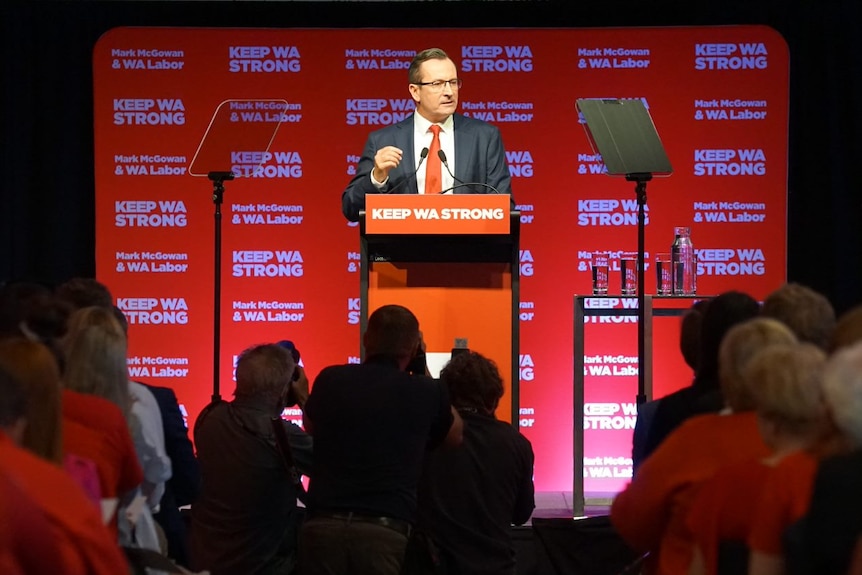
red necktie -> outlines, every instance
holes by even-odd
[[[425,194],[439,194],[442,190],[442,164],[439,156],[440,146],[439,134],[441,129],[440,125],[432,124],[429,129],[433,134],[426,165]]]

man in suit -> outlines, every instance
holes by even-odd
[[[179,507],[190,505],[196,500],[199,489],[200,477],[199,467],[183,416],[173,388],[145,385],[156,399],[161,414],[167,455],[171,459],[172,475],[166,483],[159,510],[153,516],[163,529],[168,545],[168,554],[178,565],[189,566],[189,561],[186,540],[186,525]]]
[[[365,194],[384,193],[406,194],[451,192],[460,194],[483,193],[511,194],[511,180],[499,128],[485,122],[456,113],[461,83],[456,65],[442,49],[432,48],[418,52],[408,70],[409,90],[416,106],[416,112],[401,122],[372,132],[368,137],[354,177],[342,194],[342,211],[348,220],[357,222],[360,210],[365,210]]]

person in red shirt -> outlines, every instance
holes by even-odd
[[[44,562],[54,561],[55,568],[40,572],[62,573],[66,575],[114,575],[128,573],[129,566],[116,542],[115,536],[103,524],[98,510],[94,508],[82,490],[62,468],[18,447],[15,442],[21,440],[26,423],[26,395],[21,386],[8,372],[0,370],[0,475],[8,481],[2,493],[8,496],[15,492],[8,489],[11,482],[23,495],[20,502],[31,502],[35,510],[26,520],[38,522],[40,517],[46,519],[41,527],[30,525],[42,533],[28,545],[39,545],[42,553],[52,555]],[[13,566],[11,556],[7,558],[8,565]],[[9,512],[8,508],[4,506],[2,511]]]
[[[719,561],[736,559],[744,572],[748,562],[748,543],[754,521],[752,511],[771,498],[780,501],[799,501],[805,498],[806,489],[810,489],[810,477],[815,465],[815,458],[807,451],[818,439],[824,415],[820,394],[820,375],[825,359],[824,353],[811,344],[770,345],[757,353],[748,365],[744,375],[756,383],[752,387],[761,436],[772,452],[767,458],[749,460],[720,470],[700,488],[693,502],[687,521],[696,544],[695,554],[689,571],[689,575],[712,574],[719,572]],[[784,325],[765,318],[757,321],[764,326],[773,326],[777,330],[785,330]],[[772,546],[781,546],[777,539],[782,531],[775,525]],[[772,513],[772,522],[786,523],[789,519]],[[729,554],[719,552],[722,548],[733,551]]]
[[[755,351],[768,343],[794,343],[796,339],[791,332],[776,322],[768,327],[762,325],[763,320],[755,318],[732,327],[721,341],[718,357],[721,392],[729,409],[722,413],[697,416],[689,419],[667,437],[645,461],[627,488],[614,499],[610,514],[611,522],[622,538],[637,552],[650,552],[645,567],[648,573],[663,575],[682,575],[687,574],[692,557],[693,539],[686,522],[691,503],[699,487],[722,467],[768,455],[769,449],[760,436],[750,387],[756,383],[742,376],[743,370]]]

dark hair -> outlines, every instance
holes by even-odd
[[[77,277],[68,280],[57,287],[55,291],[58,296],[76,309],[94,306],[109,308],[113,306],[113,297],[109,289],[103,284],[93,278]]]
[[[458,408],[473,408],[480,409],[488,413],[493,413],[497,406],[504,392],[503,380],[494,361],[474,351],[469,351],[454,356],[441,371],[440,376],[442,382],[447,385],[452,405]]]
[[[704,314],[701,329],[701,341],[699,363],[698,369],[694,384],[714,389],[719,389],[718,373],[719,351],[722,340],[729,329],[739,323],[757,316],[760,310],[759,303],[752,297],[745,293],[737,291],[728,291],[719,295],[710,302]]]
[[[431,59],[444,60],[450,59],[446,52],[439,48],[429,48],[417,53],[414,57],[408,69],[408,80],[410,84],[416,84],[422,81],[419,71],[422,64]]]
[[[692,370],[696,372],[699,365],[699,361],[701,341],[701,334],[703,315],[709,304],[709,300],[698,300],[691,307],[683,316],[680,323],[680,331],[679,344],[681,353],[686,363]]]
[[[398,305],[391,304],[382,306],[373,312],[369,318],[366,331],[364,335],[364,342],[366,349],[366,355],[384,355],[394,357],[399,359],[410,358],[414,352],[419,341],[419,323],[415,315],[408,308]]]
[[[42,341],[49,342],[62,337],[65,333],[67,320],[72,310],[70,305],[56,296],[47,286],[32,282],[15,282],[4,285],[0,290],[0,334],[34,336]],[[23,322],[29,332],[25,334],[21,327]]]

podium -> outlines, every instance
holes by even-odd
[[[466,347],[494,360],[504,381],[504,394],[496,413],[498,419],[518,425],[519,344],[519,234],[520,213],[510,209],[510,195],[451,195],[381,194],[366,196],[366,209],[360,213],[361,272],[360,277],[360,328],[364,334],[370,313],[382,305],[397,304],[407,307],[417,316],[426,345],[429,364],[436,358],[440,364],[449,357],[456,341],[466,339]]]

